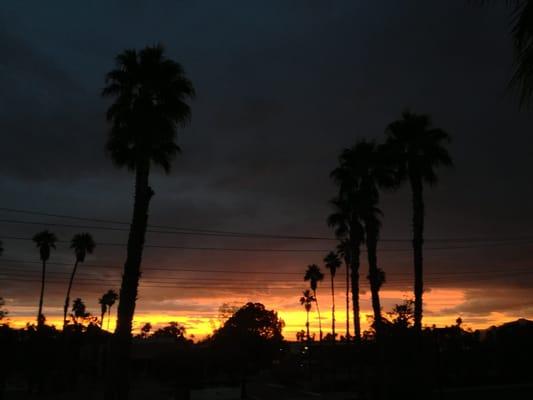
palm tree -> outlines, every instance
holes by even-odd
[[[130,49],[119,54],[116,59],[116,68],[107,74],[105,87],[102,92],[103,97],[112,97],[114,101],[107,111],[107,120],[112,124],[106,148],[117,167],[126,167],[136,174],[135,183],[134,208],[127,248],[127,257],[124,267],[113,350],[113,358],[117,364],[113,369],[117,374],[124,373],[129,357],[129,344],[131,340],[131,331],[141,269],[141,263],[147,225],[149,204],[154,193],[149,184],[149,176],[152,165],[160,165],[167,174],[171,167],[172,161],[180,150],[176,143],[176,135],[178,126],[186,126],[190,120],[191,112],[187,100],[194,98],[195,91],[191,82],[186,76],[181,65],[165,56],[162,45],[155,45],[138,51]],[[107,398],[128,398],[127,381],[124,376],[109,380]]]
[[[369,270],[368,278],[370,282],[375,325],[377,331],[381,326],[381,309],[379,295],[379,290],[384,281],[384,273],[377,265],[377,245],[381,223],[380,218],[382,214],[378,207],[381,189],[390,189],[396,187],[397,183],[395,177],[392,163],[384,146],[378,146],[374,141],[360,140],[352,148],[344,150],[340,158],[340,165],[334,172],[334,176],[340,188],[340,192],[356,192],[357,204],[365,232]]]
[[[414,275],[415,317],[414,326],[417,331],[421,333],[423,306],[423,242],[424,220],[424,206],[423,191],[424,183],[434,186],[438,181],[436,170],[439,166],[452,166],[452,161],[445,144],[450,141],[450,136],[442,130],[432,127],[430,116],[415,114],[407,111],[402,114],[401,119],[391,123],[387,128],[386,133],[387,137],[386,150],[395,163],[397,176],[399,182],[409,181],[412,193],[413,221],[413,235]]]
[[[304,281],[310,281],[310,286],[314,296],[317,310],[319,326],[319,336],[321,342],[323,335],[322,329],[320,312],[317,297],[317,293],[318,283],[324,279],[324,274],[321,272],[319,267],[315,264],[308,265],[308,267],[304,276]]]
[[[333,340],[334,342],[336,337],[335,328],[335,296],[334,281],[336,274],[337,269],[341,267],[342,263],[336,252],[333,251],[328,253],[324,259],[325,266],[330,272],[331,282],[332,304],[332,334]]]
[[[513,75],[510,82],[511,86],[517,89],[519,96],[521,106],[529,105],[533,92],[533,1],[529,0],[511,0],[503,2],[501,1],[479,0],[476,2],[481,4],[494,3],[500,5],[504,3],[511,8],[511,19],[512,25],[511,34],[514,50],[514,61],[515,67]]]
[[[34,235],[32,240],[35,242],[37,248],[39,248],[40,255],[40,259],[42,263],[41,289],[37,317],[37,323],[39,328],[43,326],[45,319],[42,313],[43,304],[44,296],[45,282],[46,272],[46,263],[50,256],[51,250],[56,248],[55,244],[58,240],[56,236],[51,232],[45,230]]]
[[[306,325],[307,341],[310,341],[310,331],[309,314],[312,308],[312,304],[315,300],[315,297],[314,297],[309,289],[306,289],[303,293],[302,297],[300,299],[300,304],[304,306],[306,313]]]
[[[364,230],[358,214],[358,210],[356,206],[357,202],[352,194],[344,193],[342,197],[337,197],[330,201],[334,209],[334,213],[330,214],[327,221],[329,226],[334,228],[336,237],[341,241],[345,262],[349,263],[352,298],[352,304],[354,331],[355,338],[359,341],[361,338],[360,315],[359,296],[359,278],[360,256],[360,247],[364,240]]]
[[[119,297],[117,293],[111,289],[104,293],[99,300],[99,304],[101,305],[101,327],[103,327],[103,322],[106,311],[108,315],[107,326],[107,330],[109,330],[109,326],[111,314],[111,309]]]
[[[70,298],[70,294],[74,279],[77,269],[79,263],[83,263],[85,260],[87,254],[91,254],[94,250],[95,246],[95,243],[92,237],[89,233],[80,233],[75,235],[72,239],[70,248],[74,250],[75,256],[75,261],[73,269],[70,278],[65,300],[64,309],[63,329],[65,329],[67,322],[67,314],[69,306]]]

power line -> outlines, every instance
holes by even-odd
[[[209,247],[187,246],[149,244],[145,244],[145,248],[171,249],[180,250],[205,251],[246,252],[281,253],[327,253],[331,249],[298,249],[276,248],[244,248],[222,247]],[[531,245],[533,241],[525,241],[521,242],[502,242],[479,244],[475,245],[457,246],[424,247],[424,251],[429,251],[457,250],[492,247]],[[380,248],[378,252],[412,252],[411,248]],[[105,242],[100,242],[97,244],[101,246],[122,247],[126,247],[127,243]],[[32,238],[0,235],[0,239],[5,239],[27,241],[32,241]],[[58,240],[61,243],[68,243],[68,241]],[[360,252],[365,252],[364,247]]]
[[[148,273],[153,271],[172,272],[214,273],[235,274],[255,274],[278,275],[289,275],[302,276],[304,272],[289,272],[262,270],[241,270],[219,269],[205,269],[201,267],[191,268],[148,266],[142,268],[143,272]],[[533,271],[532,267],[519,267],[511,269],[507,268],[500,268],[477,270],[445,271],[429,271],[425,272],[425,276],[458,276],[471,275],[500,274],[504,275],[515,272],[522,272]],[[120,265],[83,263],[79,267],[100,268],[114,270],[118,270],[122,268]],[[10,263],[31,264],[42,264],[38,261],[28,260],[2,259],[2,261]],[[393,271],[389,272],[385,271],[386,276],[411,276],[413,272],[401,272]],[[72,267],[73,263],[47,261],[47,265],[56,265]],[[0,271],[5,269],[19,271],[21,267],[11,267],[1,266]],[[214,280],[224,279],[225,278],[210,278]],[[32,272],[40,272],[37,270],[26,270]],[[85,269],[79,272],[89,272]],[[230,277],[225,279],[234,280]],[[71,272],[61,272],[67,274]]]
[[[305,240],[332,241],[337,241],[337,239],[330,237],[326,237],[302,235],[289,235],[269,234],[253,232],[231,231],[206,229],[188,228],[164,225],[159,225],[149,224],[148,227],[157,229],[148,229],[147,232],[167,234],[199,235],[229,237],[250,238],[286,239]],[[29,210],[0,207],[0,211],[15,213],[73,220],[95,222],[109,224],[130,226],[129,222],[107,219],[83,217],[79,216],[51,213]],[[433,238],[429,238],[423,239],[427,242],[447,242],[451,243],[456,242],[500,242],[523,241],[533,241],[533,236],[518,236],[516,237],[498,237],[494,238],[482,237]],[[89,226],[43,222],[12,220],[14,219],[2,219],[0,222],[13,223],[23,223],[35,225],[46,225],[87,229],[104,230],[129,231],[129,228],[122,228],[98,226]],[[405,238],[383,238],[379,241],[386,242],[406,242],[410,243],[413,239]]]

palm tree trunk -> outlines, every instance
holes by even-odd
[[[40,297],[37,316],[37,323],[38,327],[41,327],[44,323],[44,318],[42,312],[44,296],[45,285],[46,267],[46,260],[42,259],[42,269],[41,286]]]
[[[359,315],[360,311],[359,304],[359,260],[360,254],[359,243],[353,247],[353,254],[351,258],[351,280],[352,292],[353,314],[354,334],[357,341],[361,341],[361,336],[360,319]]]
[[[414,310],[414,326],[416,331],[420,333],[422,328],[423,300],[423,240],[424,216],[423,187],[421,177],[415,173],[410,174],[410,181],[412,190],[413,220],[413,238],[414,274],[414,295],[415,299]]]
[[[106,312],[106,311],[107,310],[103,309],[101,311],[101,315],[100,326],[102,330],[103,328],[104,319]]]
[[[350,336],[350,317],[349,319],[350,303],[349,297],[350,291],[350,265],[349,261],[346,257],[345,259],[346,279],[346,331],[345,335],[346,337],[346,341],[348,341]]]
[[[318,316],[319,330],[319,339],[321,342],[323,338],[323,334],[321,322],[321,317],[320,312],[319,305],[316,293],[316,290],[313,290],[314,294],[317,312]]]
[[[331,282],[332,302],[332,328],[333,342],[335,342],[336,335],[335,332],[335,298],[334,281],[334,277],[335,276],[331,275]]]
[[[307,341],[309,344],[310,340],[310,330],[309,315],[309,311],[306,312],[307,316],[306,325],[307,337]]]
[[[73,270],[71,274],[67,291],[65,301],[64,307],[63,322],[63,329],[64,331],[67,325],[67,314],[69,305],[71,288],[72,288],[74,278],[77,270],[78,264],[78,260],[76,260]]]
[[[109,326],[111,318],[111,310],[112,306],[110,304],[108,307],[108,314],[107,329],[109,332]]]
[[[150,165],[148,160],[144,160],[137,163],[136,168],[135,196],[132,222],[130,228],[127,249],[127,257],[124,267],[117,314],[117,324],[112,342],[110,369],[106,386],[106,393],[105,398],[109,400],[127,400],[129,393],[129,364],[131,341],[132,322],[134,314],[138,290],[138,286],[141,273],[140,269],[147,226],[149,204],[153,193],[148,183]]]
[[[370,230],[367,230],[367,251],[369,270],[369,276],[368,276],[370,283],[372,305],[374,317],[374,324],[377,337],[381,332],[381,325],[382,321],[380,300],[379,296],[380,280],[377,263],[377,242],[375,233]]]

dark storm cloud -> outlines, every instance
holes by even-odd
[[[151,215],[153,222],[203,228],[322,235],[331,234],[324,223],[334,189],[328,177],[340,150],[363,137],[383,138],[384,127],[406,107],[432,114],[435,124],[451,132],[455,169],[444,172],[441,186],[427,192],[427,237],[510,236],[531,232],[533,188],[530,184],[533,161],[532,113],[520,113],[506,87],[512,71],[507,15],[501,8],[478,9],[461,0],[450,2],[263,1],[149,1],[60,2],[23,5],[13,1],[0,10],[1,93],[0,102],[0,184],[3,205],[56,212],[129,220],[131,208],[132,176],[125,171],[115,171],[103,150],[107,126],[104,120],[106,103],[99,96],[106,71],[113,67],[113,58],[121,49],[163,41],[170,56],[181,62],[197,88],[191,126],[178,133],[182,151],[170,176],[153,175],[154,196]],[[289,269],[321,260],[322,254],[264,255],[147,250],[147,263],[161,262],[233,268],[247,267]],[[530,265],[529,248],[512,247],[427,253],[428,272],[517,268]],[[384,196],[384,237],[410,237],[410,201],[408,189]],[[150,234],[147,241],[196,246],[327,247],[332,244],[183,237],[167,238]],[[383,253],[379,258],[386,271],[411,271],[410,253]],[[492,280],[463,280],[449,277],[427,287],[480,287],[493,285]],[[98,247],[98,262],[123,260],[124,249]],[[6,250],[24,258],[36,256],[24,247],[5,241]],[[30,236],[32,229],[2,224],[2,232]],[[125,241],[125,235],[95,232],[99,241]],[[501,281],[514,287],[531,285],[531,278]],[[66,248],[57,251],[67,260],[71,256]],[[64,230],[66,240],[73,232]]]

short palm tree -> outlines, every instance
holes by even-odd
[[[135,173],[134,209],[127,248],[127,257],[124,267],[112,359],[118,364],[113,369],[116,374],[124,374],[129,357],[129,346],[141,268],[141,263],[147,225],[149,204],[154,193],[149,184],[151,166],[161,166],[165,172],[170,172],[172,161],[180,150],[176,142],[177,128],[189,124],[191,111],[188,101],[194,97],[195,91],[191,82],[186,76],[181,65],[165,56],[163,46],[157,45],[147,47],[139,51],[133,50],[125,50],[116,57],[116,68],[108,73],[102,95],[114,99],[107,112],[107,120],[112,124],[106,148],[117,167],[126,167]],[[112,399],[128,397],[128,384],[124,375],[118,375],[109,381],[105,397]]]
[[[319,335],[320,341],[322,341],[323,335],[322,327],[321,322],[321,318],[319,306],[317,298],[317,293],[318,283],[324,279],[324,275],[321,271],[318,265],[314,264],[308,265],[308,267],[304,276],[304,280],[310,282],[310,286],[314,296],[317,310],[319,326]]]
[[[345,260],[350,266],[350,278],[352,297],[352,304],[354,333],[355,339],[359,341],[361,338],[359,290],[360,245],[364,242],[364,231],[357,206],[357,201],[351,193],[344,193],[330,201],[335,211],[329,215],[327,223],[330,227],[334,228],[335,234],[341,243]]]
[[[422,327],[423,301],[423,242],[424,220],[424,203],[423,192],[424,184],[435,185],[438,181],[436,169],[440,167],[452,165],[452,161],[446,145],[450,140],[450,136],[445,131],[433,127],[429,115],[415,114],[407,111],[402,114],[402,118],[391,123],[387,128],[386,133],[387,137],[386,150],[395,164],[398,182],[409,182],[412,194],[413,224],[413,236],[414,272],[415,280],[414,284],[415,310],[414,328],[420,333]]]
[[[332,334],[333,340],[334,342],[336,337],[335,328],[335,292],[334,281],[336,274],[337,270],[341,267],[342,263],[339,257],[334,251],[328,253],[324,259],[325,267],[330,271],[331,283],[332,305]]]
[[[37,321],[38,327],[43,327],[45,320],[45,318],[42,312],[43,306],[45,285],[46,271],[46,263],[50,257],[51,249],[55,249],[57,247],[55,245],[58,239],[55,234],[47,230],[45,230],[34,235],[32,240],[35,242],[36,246],[39,250],[40,255],[40,259],[42,263],[41,288],[39,302],[37,317]]]
[[[101,305],[101,327],[103,327],[103,322],[106,310],[108,315],[107,322],[107,330],[109,330],[109,326],[111,314],[111,309],[119,297],[117,293],[111,289],[104,293],[99,300],[99,304]]]
[[[300,304],[303,305],[306,312],[306,327],[307,341],[310,341],[310,328],[309,315],[312,308],[312,304],[315,300],[315,298],[309,289],[306,289],[303,293],[302,297],[300,299]]]
[[[67,314],[69,306],[70,300],[70,295],[73,283],[78,266],[78,264],[84,262],[87,254],[91,254],[94,250],[95,246],[95,243],[92,237],[89,233],[80,233],[75,235],[72,239],[70,248],[74,250],[75,256],[75,261],[73,269],[70,278],[65,300],[64,309],[63,328],[64,330],[68,322],[67,319]]]

